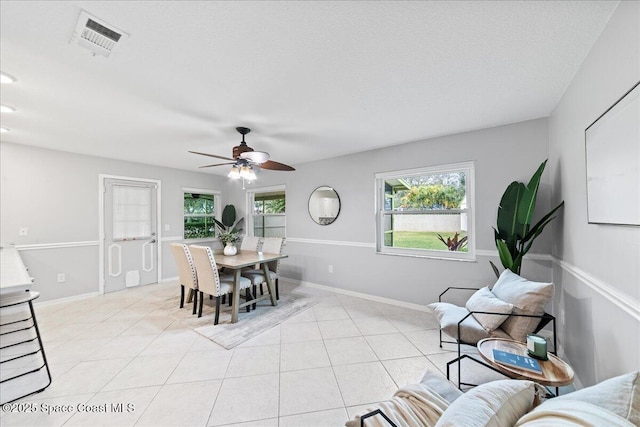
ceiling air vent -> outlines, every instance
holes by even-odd
[[[119,47],[129,35],[113,26],[89,14],[85,11],[81,11],[80,15],[70,42],[87,49],[92,52],[94,56],[99,55],[107,57]]]

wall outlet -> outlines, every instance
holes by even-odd
[[[333,265],[328,265],[328,271],[329,273],[333,273],[334,272]]]
[[[565,311],[564,309],[560,309],[559,313],[560,321],[561,325],[565,325]]]
[[[164,227],[164,231],[170,231],[170,226],[169,224],[165,224]]]
[[[57,274],[57,281],[58,283],[62,283],[66,281],[66,277],[64,273],[61,273]]]
[[[19,235],[22,236],[27,236],[28,234],[28,228],[26,227],[20,227],[19,230]]]

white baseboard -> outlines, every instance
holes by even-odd
[[[91,292],[84,294],[76,295],[68,297],[60,298],[52,300],[40,302],[35,302],[33,306],[40,307],[52,306],[58,304],[81,300],[97,296],[99,295],[99,292]]]
[[[160,281],[160,283],[165,283],[179,280],[179,277],[177,276],[173,277],[165,278],[162,278]]]
[[[405,308],[425,312],[431,312],[425,305],[415,304],[393,299],[357,292],[333,287],[310,282],[302,281],[290,278],[282,277],[281,280],[298,285],[305,286],[312,288],[319,289],[336,293],[360,298]]]

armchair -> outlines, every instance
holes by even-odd
[[[458,387],[476,385],[461,381],[461,361],[466,358],[499,372],[488,364],[468,354],[462,354],[461,345],[475,346],[481,339],[493,337],[525,342],[527,334],[538,332],[551,322],[553,333],[553,355],[557,350],[555,317],[545,312],[544,307],[553,295],[553,284],[533,282],[524,279],[506,269],[491,290],[484,288],[472,288],[450,287],[439,295],[438,302],[428,305],[434,312],[440,324],[440,348],[445,343],[457,344],[457,357],[447,363],[447,378],[450,378],[450,366],[457,362],[458,378]],[[442,297],[450,291],[476,291],[462,307],[445,302]],[[443,339],[443,332],[454,340]]]

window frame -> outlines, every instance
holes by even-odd
[[[385,172],[375,173],[375,205],[376,227],[376,254],[462,261],[476,261],[475,210],[475,161],[461,162]],[[413,210],[399,211],[385,210],[385,180],[392,178],[403,178],[415,176],[453,172],[459,172],[464,171],[466,175],[466,185],[465,192],[467,205],[466,209],[454,209],[446,210],[446,213],[467,213],[467,233],[468,237],[467,252],[410,248],[390,247],[384,245],[384,229],[386,216],[436,213],[441,214],[443,210],[434,209],[430,210]]]
[[[215,235],[211,237],[189,239],[185,237],[184,220],[187,216],[192,217],[212,217],[220,221],[221,219],[221,191],[217,190],[195,188],[183,187],[182,190],[182,238],[184,242],[195,243],[217,241],[218,239]],[[184,199],[185,193],[193,193],[211,195],[214,197],[214,215],[186,215],[184,212]]]
[[[247,190],[246,195],[247,228],[246,233],[247,236],[255,237],[254,234],[255,217],[268,215],[271,216],[280,216],[284,217],[284,226],[285,234],[284,239],[287,235],[286,206],[285,209],[285,213],[279,214],[254,214],[254,203],[256,194],[275,192],[279,192],[281,191],[285,193],[285,202],[286,200],[286,185],[276,185],[272,186],[257,188],[252,188],[251,190]]]

